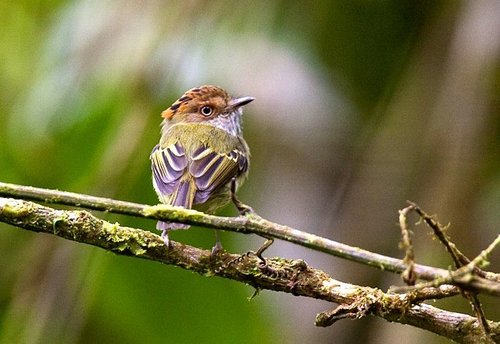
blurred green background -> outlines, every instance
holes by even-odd
[[[397,212],[408,198],[451,225],[448,232],[459,247],[472,258],[488,245],[500,230],[500,6],[498,1],[240,1],[6,1],[0,1],[0,181],[59,189],[150,204],[157,202],[151,183],[148,154],[159,138],[160,113],[189,88],[209,83],[226,88],[231,94],[257,97],[245,112],[245,135],[253,154],[249,180],[241,190],[239,197],[268,219],[386,255],[400,257]],[[402,343],[448,343],[431,333],[373,318],[341,322],[328,329],[314,327],[314,314],[333,307],[328,303],[266,291],[250,301],[251,287],[218,278],[207,278],[169,266],[114,255],[92,247],[0,224],[0,343]],[[267,254],[303,259],[340,280],[382,288],[401,283],[396,276],[278,241]],[[452,262],[423,225],[415,228],[417,261],[447,268]],[[205,228],[173,233],[171,239],[207,248],[213,245],[213,233]],[[257,248],[263,239],[224,232],[222,240],[226,249],[234,253]],[[103,219],[154,231],[155,222],[99,213]],[[458,297],[434,304],[456,311],[470,312],[466,301]],[[498,300],[482,296],[488,318],[500,321]],[[500,253],[496,252],[489,269],[499,271]],[[231,207],[224,214],[235,215]]]

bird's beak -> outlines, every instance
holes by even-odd
[[[234,98],[228,102],[228,108],[232,109],[236,109],[247,104],[251,102],[256,99],[253,97],[242,97],[238,98]]]

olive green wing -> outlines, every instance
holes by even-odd
[[[178,142],[162,149],[159,145],[154,147],[150,157],[153,176],[153,183],[156,191],[161,201],[166,204],[191,208],[195,191],[195,185],[186,177],[189,162],[184,147]]]
[[[216,152],[210,148],[205,146],[201,146],[194,150],[189,160],[189,173],[193,176],[197,190],[195,195],[194,204],[203,203],[208,200],[213,193],[219,188],[224,186],[229,183],[232,179],[244,174],[248,168],[248,161],[246,155],[238,149],[234,149],[225,154]]]
[[[248,168],[248,161],[246,155],[241,151],[237,149],[232,150],[225,154],[216,152],[202,144],[188,156],[181,143],[177,142],[163,149],[157,145],[153,150],[150,157],[153,176],[153,184],[161,201],[166,204],[191,208],[193,204],[205,203],[216,190],[225,185],[235,178],[245,173]]]

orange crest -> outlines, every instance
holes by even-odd
[[[183,108],[188,106],[190,101],[194,99],[200,102],[206,102],[210,99],[216,97],[222,99],[226,102],[231,99],[227,92],[220,88],[215,86],[209,85],[204,85],[199,87],[190,89],[184,93],[182,97],[177,100],[168,108],[161,113],[162,117],[170,121],[178,112],[183,112]]]

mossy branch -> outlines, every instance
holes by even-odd
[[[387,271],[401,273],[407,268],[405,261],[367,251],[360,248],[351,246],[266,220],[256,215],[245,217],[224,217],[209,215],[193,210],[161,205],[152,206],[62,191],[31,187],[0,182],[0,196],[19,198],[50,203],[69,205],[89,209],[154,219],[171,221],[249,234],[251,233],[286,241],[315,250]],[[449,275],[447,270],[416,264],[413,270],[421,280],[433,280],[437,278],[445,278]]]
[[[486,320],[481,307],[475,307],[477,319],[467,315],[449,312],[426,305],[419,304],[422,300],[442,298],[465,293],[479,306],[476,293],[488,293],[500,297],[500,285],[497,274],[486,272],[478,267],[499,243],[499,238],[477,258],[471,261],[459,251],[443,236],[445,247],[454,255],[454,261],[459,263],[457,270],[451,273],[442,269],[416,264],[406,217],[410,210],[416,211],[434,231],[440,231],[440,225],[413,203],[400,212],[400,223],[406,255],[404,260],[384,256],[268,221],[254,214],[246,217],[221,217],[209,215],[192,210],[161,205],[152,206],[67,192],[0,183],[0,195],[74,206],[141,217],[178,222],[279,239],[384,270],[403,274],[404,280],[411,285],[418,279],[428,280],[432,282],[418,284],[413,287],[395,289],[401,294],[385,293],[377,289],[349,284],[332,279],[325,272],[311,268],[302,260],[268,259],[265,266],[253,254],[240,256],[224,252],[215,258],[210,256],[210,252],[174,242],[168,251],[159,236],[153,233],[109,223],[99,219],[84,211],[57,210],[25,201],[0,198],[0,221],[30,230],[54,234],[68,239],[101,247],[119,254],[129,255],[174,265],[206,275],[215,275],[250,284],[256,288],[279,291],[331,301],[340,304],[334,310],[318,314],[316,321],[317,326],[328,326],[340,319],[375,315],[388,320],[409,324],[440,334],[459,342],[474,342],[479,339],[489,342],[500,338],[500,324]]]
[[[245,217],[224,217],[209,215],[193,210],[163,205],[157,205],[153,206],[69,192],[32,187],[0,182],[0,196],[4,196],[79,207],[89,209],[159,220],[166,220],[248,234],[252,233],[268,238],[274,238],[286,241],[318,251],[387,271],[397,273],[404,273],[408,271],[408,261],[385,256],[348,245],[266,220],[256,215]],[[443,269],[412,263],[411,270],[419,279],[430,281],[441,280],[448,280],[449,271]],[[477,291],[500,296],[500,292],[497,281],[491,282],[489,276],[475,276],[474,281],[474,287]],[[456,288],[452,291],[457,295],[460,289]],[[457,280],[456,284],[463,287],[463,283]],[[448,291],[447,295],[452,292]]]
[[[278,258],[267,259],[268,267],[262,267],[258,258],[251,255],[243,257],[225,252],[213,259],[208,251],[171,241],[171,246],[168,250],[159,236],[150,232],[109,223],[95,217],[86,211],[58,210],[27,201],[4,198],[0,198],[0,221],[29,230],[56,235],[67,239],[100,247],[118,254],[136,257],[173,265],[208,276],[214,275],[250,284],[258,290],[263,289],[286,292],[295,295],[325,300],[339,304],[334,310],[319,314],[316,319],[317,326],[329,326],[339,319],[356,318],[372,315],[394,322],[408,324],[431,331],[460,343],[476,343],[485,339],[480,325],[475,318],[464,314],[445,311],[425,304],[412,304],[414,299],[411,293],[403,294],[385,293],[378,289],[345,283],[334,279],[324,272],[309,266],[302,260],[293,260]],[[489,321],[490,332],[487,341],[500,341],[500,323]]]

